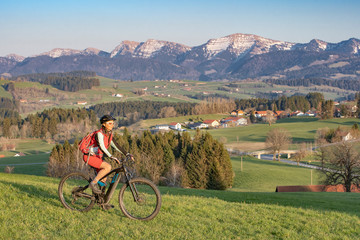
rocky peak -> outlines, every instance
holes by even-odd
[[[137,46],[141,43],[133,41],[122,41],[110,54],[110,56],[111,58],[122,55],[132,55]]]
[[[19,55],[13,54],[8,54],[10,55],[6,55],[5,58],[16,61],[17,62],[21,62],[26,58],[24,57]]]
[[[248,53],[252,55],[260,54],[269,52],[271,50],[290,50],[294,44],[292,43],[274,40],[273,40],[250,34],[243,34],[237,33],[224,37],[215,39],[211,39],[204,45],[200,46],[203,50],[207,59],[210,59],[225,51],[227,51],[236,58],[245,54]]]
[[[48,52],[45,52],[41,54],[35,56],[35,57],[40,56],[48,56],[54,58],[56,58],[64,56],[68,56],[72,55],[81,54],[81,51],[79,50],[70,49],[60,48],[56,48]]]
[[[153,57],[158,54],[164,49],[165,53],[172,54],[180,54],[185,52],[191,48],[181,44],[165,41],[150,39],[145,42],[139,44],[135,50],[134,52],[134,56],[136,57],[145,58],[149,58]]]

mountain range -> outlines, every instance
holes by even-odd
[[[215,39],[211,39],[199,46],[191,47],[173,42],[150,39],[145,42],[123,41],[110,52],[103,51],[95,48],[88,48],[80,50],[56,48],[48,52],[29,57],[24,57],[13,54],[0,58],[0,74],[7,76],[15,76],[32,73],[67,72],[77,70],[95,71],[98,75],[112,78],[126,80],[182,79],[209,80],[260,78],[281,78],[286,79],[307,78],[360,79],[360,39],[353,38],[336,43],[330,43],[316,39],[304,44],[273,40],[255,35],[238,33]]]

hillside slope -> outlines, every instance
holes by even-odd
[[[184,189],[160,187],[163,204],[160,213],[154,220],[147,222],[134,221],[126,218],[119,210],[116,193],[111,203],[117,207],[109,211],[104,211],[97,207],[87,213],[74,212],[67,210],[61,205],[57,195],[57,187],[60,179],[35,176],[0,173],[0,190],[1,194],[0,209],[0,239],[108,239],[257,239],[356,239],[360,237],[360,217],[359,194],[351,193],[259,193]]]

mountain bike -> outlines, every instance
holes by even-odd
[[[151,181],[145,178],[138,177],[134,177],[136,171],[131,169],[131,167],[134,163],[132,159],[127,156],[124,160],[120,160],[120,167],[114,169],[101,179],[108,179],[108,186],[101,186],[102,193],[98,194],[93,193],[89,185],[92,180],[89,175],[82,172],[72,172],[64,176],[59,183],[58,194],[61,202],[64,207],[68,209],[86,212],[92,209],[96,203],[105,210],[109,203],[121,179],[123,179],[124,183],[120,190],[118,197],[119,205],[121,210],[126,217],[136,220],[151,220],[159,213],[161,205],[161,195],[156,185]],[[113,174],[115,174],[112,177],[108,177]]]

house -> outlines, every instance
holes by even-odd
[[[23,156],[25,156],[25,154],[21,152],[20,152],[16,154],[15,153],[14,157]]]
[[[267,115],[267,111],[255,111],[254,113],[255,117],[260,118],[265,117]]]
[[[85,101],[79,101],[78,100],[77,105],[86,105],[88,103]]]
[[[336,134],[336,136],[341,138],[342,141],[347,141],[355,139],[353,135],[348,131],[340,130],[342,131],[338,131]]]
[[[296,111],[291,113],[291,116],[304,116],[304,112],[298,110]]]
[[[170,129],[177,130],[181,131],[181,124],[176,122],[172,122],[168,125]]]
[[[123,96],[123,95],[118,93],[116,94],[112,94],[113,97],[118,97],[122,98]]]
[[[248,123],[246,118],[240,117],[230,117],[223,119],[221,122],[224,124],[235,124],[236,126],[241,125],[247,125],[247,123]],[[227,127],[227,125],[223,125],[223,127]]]
[[[316,116],[316,113],[310,110],[308,111],[303,115],[312,117]]]
[[[162,130],[170,130],[169,125],[163,125],[165,124],[161,125],[157,125],[156,124],[155,129]]]
[[[204,120],[203,123],[206,124],[210,127],[216,128],[217,127],[220,125],[219,121],[215,120]]]
[[[275,111],[275,116],[279,117],[284,114],[284,111]]]
[[[19,102],[22,103],[27,103],[27,100],[25,99],[20,99]]]
[[[208,128],[209,126],[209,125],[202,122],[197,122],[193,124],[191,124],[189,125],[190,129],[199,129]]]
[[[243,116],[244,114],[245,113],[241,110],[235,110],[231,112],[231,115],[236,116]]]

